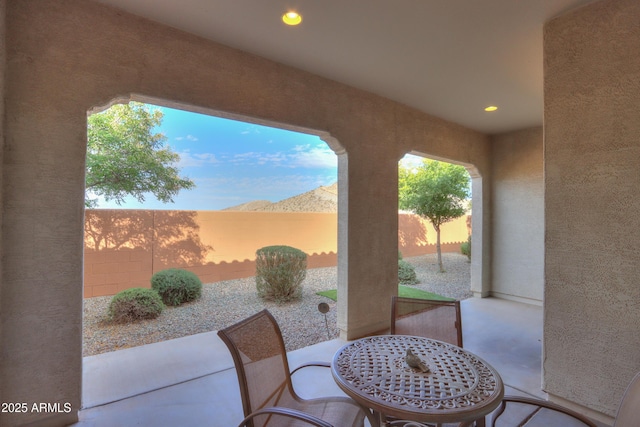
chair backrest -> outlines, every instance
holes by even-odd
[[[462,347],[463,346],[460,301],[448,301],[430,300],[407,298],[394,296],[392,299],[391,334],[419,336],[438,340]]]
[[[614,427],[634,427],[638,426],[640,418],[640,372],[633,379],[627,388],[624,394],[615,419]]]
[[[233,357],[238,377],[245,416],[261,408],[272,406],[290,406],[290,402],[296,398],[291,382],[285,347],[279,326],[273,317],[266,309],[236,324],[219,331],[218,334],[228,347]],[[257,427],[263,424],[256,420],[253,424]]]

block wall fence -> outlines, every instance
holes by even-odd
[[[286,245],[296,247],[308,254],[308,268],[337,266],[337,213],[246,212],[232,211],[99,210],[85,210],[84,298],[113,295],[125,289],[135,287],[150,287],[150,278],[155,272],[168,268],[183,268],[194,272],[205,283],[255,276],[255,251],[262,247],[272,245]],[[436,252],[436,232],[429,223],[414,215],[400,213],[399,219],[398,247],[406,258]],[[443,252],[459,252],[461,243],[470,236],[470,216],[465,216],[443,225],[441,240]]]

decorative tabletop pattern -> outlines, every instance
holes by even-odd
[[[475,355],[461,348],[439,341],[419,337],[396,335],[365,337],[346,345],[336,353],[332,365],[333,374],[339,386],[360,403],[386,414],[418,421],[432,421],[436,422],[461,421],[477,418],[493,410],[503,397],[504,389],[500,376],[492,367]],[[422,372],[407,365],[404,358],[408,348],[428,365],[430,372]]]

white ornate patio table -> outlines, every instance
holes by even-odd
[[[426,423],[458,423],[462,426],[471,425],[485,426],[484,417],[499,405],[504,395],[504,387],[500,376],[494,368],[477,356],[459,347],[435,340],[420,337],[397,335],[384,335],[363,338],[343,346],[335,355],[332,362],[332,374],[337,384],[344,392],[362,405],[372,409],[379,416],[382,425],[422,426]],[[404,360],[407,348],[429,365],[430,373],[409,367]]]

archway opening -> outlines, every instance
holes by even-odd
[[[337,286],[335,267],[337,260],[337,153],[344,152],[337,142],[327,134],[173,104],[144,99],[146,107],[160,110],[164,116],[163,124],[152,131],[165,134],[166,146],[180,156],[174,166],[195,183],[195,189],[184,190],[173,197],[175,204],[162,204],[147,195],[142,199],[129,195],[118,201],[94,193],[95,208],[86,210],[83,345],[83,356],[87,357],[217,330],[227,326],[264,308],[268,308],[280,322],[289,351],[338,336],[335,303],[315,292]],[[204,283],[201,299],[175,307],[167,307],[158,318],[123,324],[108,322],[107,309],[113,295],[123,289],[134,287],[149,288],[151,275],[165,268],[179,268],[195,272]],[[299,248],[308,254],[308,269],[300,303],[283,305],[258,298],[255,287],[255,250],[268,245],[286,245]],[[105,401],[87,401],[85,386],[83,408],[114,401],[115,395]],[[328,323],[317,308],[320,301],[329,304]],[[100,114],[97,109],[89,114]]]
[[[399,263],[399,274],[408,277],[416,276],[412,284],[413,288],[434,294],[438,297],[450,298],[461,300],[472,297],[472,254],[471,250],[472,230],[472,177],[469,172],[470,166],[457,164],[450,161],[412,152],[404,156],[399,162],[399,231],[398,246],[402,259]]]

